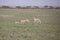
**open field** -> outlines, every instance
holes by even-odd
[[[0,9],[0,40],[60,40],[60,9]],[[37,18],[41,20],[41,23],[35,23],[33,22],[33,18]],[[21,24],[20,20],[24,20],[27,19],[31,22],[27,22],[23,24]]]

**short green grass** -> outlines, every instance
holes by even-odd
[[[0,9],[0,40],[60,40],[60,37],[59,39],[60,35],[60,9]],[[31,21],[29,23],[23,24],[16,24],[15,21],[19,21],[18,22],[23,19],[28,19]],[[41,20],[41,24],[33,23],[33,19],[34,17],[39,18]]]

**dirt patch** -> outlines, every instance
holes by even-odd
[[[14,17],[14,15],[0,15],[2,17]]]

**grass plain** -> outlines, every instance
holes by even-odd
[[[0,9],[0,40],[60,40],[60,9]],[[21,19],[28,19],[31,21],[28,23],[23,24],[17,23],[19,24],[14,23],[17,21],[20,22]],[[39,18],[41,20],[41,24],[33,23],[33,19],[34,17]]]

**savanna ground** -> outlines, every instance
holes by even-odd
[[[0,9],[0,40],[60,40],[60,9]],[[17,21],[20,22],[21,19],[28,19],[31,21],[28,23],[23,24],[17,23],[19,24],[14,23]],[[33,23],[33,19],[34,17],[39,18],[41,20],[41,24]]]

